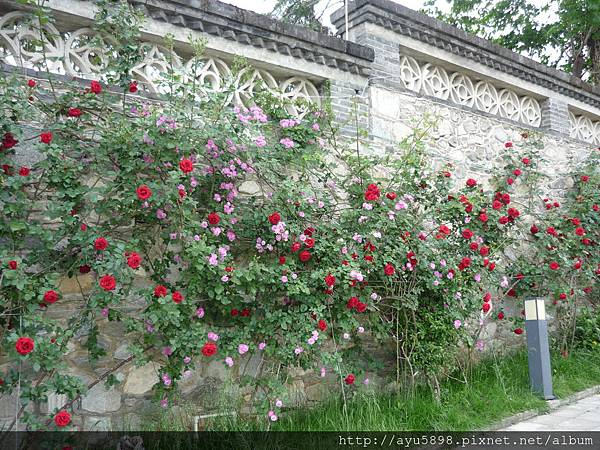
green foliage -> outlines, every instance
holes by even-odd
[[[600,312],[597,307],[596,309],[584,309],[578,316],[576,320],[574,336],[574,344],[576,348],[581,348],[597,352],[600,347]]]
[[[553,0],[542,4],[524,0],[427,0],[425,4],[427,13],[435,16],[472,34],[491,40],[514,51],[524,53],[540,61],[544,64],[570,72],[577,77],[586,79],[592,83],[599,83],[600,76],[600,2],[588,0]],[[450,3],[450,10],[447,14],[437,7],[441,3]]]

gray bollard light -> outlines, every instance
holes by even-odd
[[[525,325],[527,338],[528,354],[528,361],[531,390],[543,396],[544,400],[550,400],[555,399],[552,387],[552,376],[550,356],[547,323],[545,309],[545,302],[543,298],[534,298],[525,300]]]

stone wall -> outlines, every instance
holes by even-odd
[[[569,158],[582,158],[591,145],[600,145],[600,91],[566,75],[386,0],[356,0],[350,3],[349,41],[285,24],[213,0],[201,1],[168,0],[130,1],[148,14],[143,37],[146,42],[146,58],[133,73],[147,92],[158,91],[151,67],[163,65],[167,57],[159,39],[167,33],[175,35],[175,58],[183,69],[190,63],[188,36],[207,39],[207,51],[199,81],[208,89],[222,89],[231,72],[230,65],[236,55],[244,55],[251,64],[249,82],[239,76],[235,81],[234,103],[249,104],[257,80],[279,95],[320,102],[326,93],[345,137],[354,138],[357,124],[368,131],[372,152],[395,152],[397,143],[426,115],[437,120],[428,142],[434,163],[453,162],[458,179],[471,172],[484,181],[495,168],[505,140],[518,142],[524,130],[544,132],[544,171],[549,177],[549,193],[557,196],[572,182],[561,177],[568,171]],[[117,364],[122,364],[115,374],[119,384],[108,390],[100,382],[77,404],[76,425],[91,430],[138,428],[159,409],[150,399],[150,390],[159,377],[152,362],[138,368],[130,359],[119,323],[100,321],[100,344],[110,356],[90,365],[81,345],[88,338],[83,331],[70,346],[67,358],[71,372],[90,382]],[[230,412],[259,393],[252,387],[239,388],[239,376],[278,370],[252,353],[233,370],[226,370],[224,364],[218,360],[189,373],[182,390],[185,413],[192,416],[216,412]],[[83,78],[94,78],[96,68],[87,58],[84,38],[95,34],[89,27],[94,11],[82,0],[50,0],[48,4],[57,18],[56,25],[45,25],[57,38],[45,51],[66,61],[48,68],[55,73]],[[27,21],[28,8],[0,0],[0,60],[5,64],[22,66],[20,70],[42,70],[40,55],[23,51],[20,46],[36,32]],[[313,372],[293,368],[289,369],[289,406],[324,399],[335,379],[322,380]],[[63,295],[62,309],[54,308],[49,312],[65,318],[76,311],[83,294],[93,283],[85,275],[76,279],[64,279],[60,288]],[[10,423],[18,406],[14,398],[0,398],[0,423]],[[50,398],[47,405],[31,405],[43,412],[62,406],[65,398]],[[490,324],[482,337],[486,343],[505,332]],[[343,11],[333,15],[333,22],[343,31]],[[372,348],[373,354],[384,362],[387,348]],[[302,117],[301,109],[289,112]],[[133,312],[137,304],[133,298],[130,307]]]

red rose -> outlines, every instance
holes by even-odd
[[[513,218],[516,218],[520,216],[520,212],[515,208],[509,208],[507,211],[508,215]]]
[[[189,173],[193,171],[193,164],[191,160],[187,159],[182,159],[179,164],[179,169],[185,173]]]
[[[490,303],[484,303],[482,306],[482,311],[485,313],[490,312],[488,311],[492,308],[491,307]]]
[[[513,145],[513,143],[509,141],[504,144],[505,146],[505,148],[511,148]]]
[[[127,265],[133,269],[136,269],[140,267],[141,262],[141,258],[139,254],[135,252],[131,252],[127,258]]]
[[[583,236],[585,233],[585,229],[581,227],[577,227],[575,230],[575,234],[578,236]]]
[[[136,93],[138,89],[138,85],[137,81],[132,81],[129,85],[128,89],[130,93]]]
[[[146,200],[150,198],[152,194],[152,193],[151,189],[146,185],[142,185],[138,187],[136,191],[137,195],[140,200]]]
[[[462,266],[464,268],[468,268],[471,264],[472,261],[471,258],[467,257],[463,257],[460,262],[459,266]]]
[[[552,270],[558,270],[560,266],[559,265],[557,262],[553,261],[549,264],[549,268]]]
[[[356,307],[356,310],[361,313],[365,311],[366,311],[367,306],[366,303],[360,302],[359,302]]]
[[[327,329],[327,325],[325,321],[323,320],[319,320],[318,323],[318,327],[321,331],[325,331]]]
[[[45,144],[50,144],[53,138],[53,136],[52,132],[45,132],[40,134],[40,141]]]
[[[101,84],[97,81],[93,80],[95,81],[91,81],[90,86],[90,91],[95,94],[99,94],[102,92],[102,88]]]
[[[311,238],[306,238],[304,242],[304,243],[307,248],[313,248],[315,244],[315,240]]]
[[[494,200],[492,204],[492,208],[495,210],[499,210],[501,209],[503,205],[500,201],[496,200]]]
[[[86,264],[87,265],[82,265],[79,267],[79,271],[81,274],[85,274],[90,272],[91,271],[91,267],[90,266]]]
[[[469,187],[475,187],[477,185],[477,181],[474,179],[470,178],[466,181],[466,185]]]
[[[165,286],[161,285],[157,285],[154,290],[154,296],[158,298],[163,297],[165,297],[167,294],[167,289]]]
[[[523,329],[521,328],[516,328],[514,331],[515,334],[520,335],[523,333]]]
[[[490,302],[492,297],[490,292],[486,292],[483,298],[483,301],[486,303]]]
[[[474,234],[470,229],[467,228],[462,231],[462,236],[466,239],[470,239],[472,238]]]
[[[483,256],[487,256],[489,253],[489,247],[485,246],[482,246],[479,250],[480,255]]]
[[[0,146],[0,150],[7,149],[7,150],[15,146],[18,142],[19,141],[15,139],[13,134],[9,132],[8,132],[6,133],[5,133],[2,139]]]
[[[344,381],[346,385],[352,385],[355,381],[355,376],[352,374],[350,374],[345,377]]]
[[[499,223],[505,225],[503,224],[507,224],[509,222],[509,218],[506,216],[501,216],[499,219]]]
[[[579,259],[573,266],[574,269],[578,270],[582,267],[582,263]]]
[[[34,88],[36,85],[37,84],[35,80],[31,79],[29,80],[28,81],[28,85],[30,88]]]
[[[530,159],[525,157],[525,158],[522,159],[522,161],[525,165],[529,165],[530,163]]]
[[[368,185],[367,189],[364,195],[365,200],[370,201],[375,201],[379,199],[380,195],[380,191],[376,184],[371,184],[369,185]]]
[[[496,264],[492,262],[492,264],[491,262],[488,266],[488,270],[490,271],[493,271],[495,269],[496,265]]]
[[[69,108],[67,112],[67,116],[69,117],[73,117],[77,118],[81,116],[82,114],[82,113],[81,109],[77,108]]]
[[[592,207],[592,208],[595,212],[599,212],[600,210],[600,205],[594,204]]]
[[[300,251],[299,257],[300,261],[305,262],[309,261],[311,257],[311,253],[305,250],[301,252]]]
[[[213,342],[207,342],[209,343],[205,343],[201,350],[203,355],[209,357],[214,356],[217,352],[217,345]]]
[[[29,175],[30,173],[30,169],[26,167],[21,167],[19,170],[19,175],[24,177]]]
[[[212,225],[217,225],[220,221],[220,217],[217,212],[213,212],[208,215],[208,222]]]
[[[178,291],[176,291],[172,293],[172,299],[176,304],[180,304],[184,299],[183,295]]]
[[[10,176],[13,174],[12,170],[12,166],[11,166],[7,164],[3,164],[2,167],[3,171],[6,175]]]
[[[280,214],[276,212],[275,212],[268,216],[268,218],[269,222],[273,225],[277,225],[280,222],[281,218]]]
[[[330,287],[334,286],[336,279],[330,272],[325,278],[324,280],[326,285]]]
[[[33,339],[32,339],[28,337],[21,337],[19,338],[18,338],[15,344],[16,351],[21,355],[25,355],[33,351],[35,345]]]
[[[102,277],[101,277],[99,281],[99,284],[104,290],[109,291],[114,290],[116,286],[116,281],[114,277],[110,275],[106,275]]]
[[[387,198],[391,200],[395,200],[397,196],[398,195],[394,192],[388,192],[386,195]]]
[[[560,293],[559,295],[559,299],[561,300],[565,300],[567,297],[566,293]]]
[[[63,410],[61,410],[54,416],[54,420],[55,424],[59,427],[64,427],[68,425],[71,421],[71,416],[67,411]]]
[[[515,176],[519,176],[523,173],[522,172],[521,170],[517,168],[518,169],[513,170],[513,175]]]
[[[300,250],[301,246],[302,245],[298,242],[294,242],[291,247],[291,251],[295,253],[296,252]]]
[[[14,270],[16,270],[18,266],[17,261],[13,260],[12,260],[8,262],[8,265],[9,269]]]
[[[480,213],[479,218],[480,221],[484,223],[486,223],[488,220],[488,216],[484,213]]]
[[[239,312],[237,308],[236,310],[235,308],[230,311],[230,315],[234,317],[238,316]]]
[[[514,184],[514,179],[509,177],[507,180],[507,184],[510,185]]]
[[[102,237],[98,238],[97,238],[94,243],[94,248],[101,251],[106,249],[108,245],[108,243],[106,239]]]
[[[49,290],[44,293],[43,299],[46,304],[52,304],[56,302],[59,298],[59,296],[57,292],[53,290]]]
[[[384,267],[384,271],[385,275],[390,276],[394,274],[395,273],[395,269],[393,265],[391,263],[387,263]]]
[[[358,298],[353,296],[348,301],[346,307],[347,305],[347,309],[352,309],[357,307],[359,303],[359,299]]]
[[[249,317],[250,315],[250,310],[248,308],[244,308],[241,313],[241,316],[244,317]]]
[[[497,316],[498,320],[503,320],[505,317],[504,313],[501,311],[500,311]]]
[[[530,232],[535,235],[536,234],[539,232],[539,228],[534,224],[533,224],[530,229]]]
[[[511,200],[511,198],[509,194],[507,193],[503,194],[502,193],[501,198],[502,202],[507,205],[510,204]]]
[[[279,264],[284,265],[286,261],[286,257],[284,256],[280,256],[279,259]]]
[[[588,182],[589,180],[589,176],[585,175],[581,176],[581,181],[584,182]]]

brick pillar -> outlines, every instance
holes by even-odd
[[[359,129],[368,130],[368,89],[366,89],[366,77],[365,84],[361,85],[333,79],[330,80],[330,85],[331,107],[336,117],[336,121],[340,124],[340,130],[342,135],[350,138],[356,138],[357,124]]]
[[[570,132],[570,127],[568,106],[565,102],[552,98],[547,98],[541,105],[541,128],[547,130],[554,131],[568,136]]]

